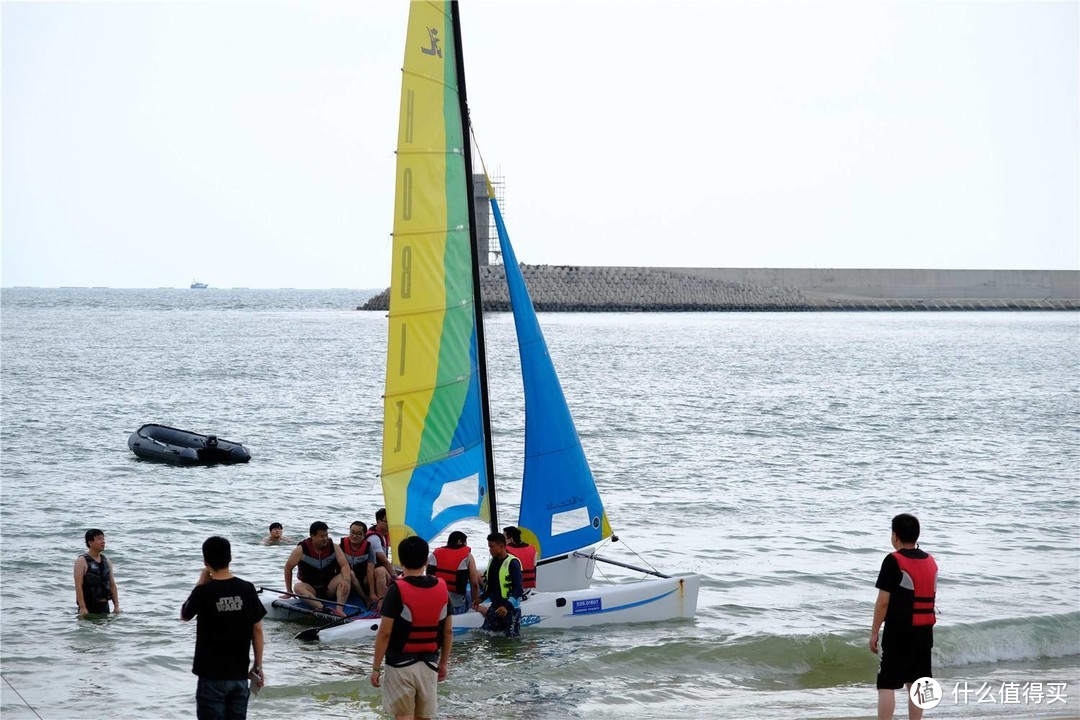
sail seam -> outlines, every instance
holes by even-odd
[[[461,299],[457,305],[451,305],[429,306],[424,308],[408,311],[396,311],[387,313],[389,318],[404,318],[425,315],[442,315],[446,310],[457,309],[462,309],[473,305],[475,300],[470,296]]]
[[[449,89],[457,95],[458,89],[456,85],[452,85],[436,77],[402,68],[402,74],[409,75]]]
[[[448,233],[459,233],[467,231],[463,226],[456,226],[452,228],[448,227],[432,229],[426,229],[410,231],[406,231],[391,233],[395,237],[414,237],[418,236],[429,235],[440,241],[444,239]]]
[[[380,473],[380,477],[397,474],[410,470],[438,463],[446,459],[459,456],[482,444],[478,442],[459,448],[454,448],[453,451],[429,458],[426,458],[421,462],[407,464],[387,469],[383,469]]]
[[[443,150],[431,149],[409,150],[400,150],[396,151],[396,155],[432,155],[455,156],[461,156],[464,152],[459,148],[450,148],[444,151]]]
[[[383,395],[384,399],[400,398],[406,396],[429,392],[436,389],[454,386],[467,381],[474,375],[471,372],[460,376],[451,381],[432,385],[417,386],[417,387],[393,393],[388,393]]]

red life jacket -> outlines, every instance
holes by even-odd
[[[506,547],[508,552],[519,559],[522,567],[523,585],[523,589],[531,589],[536,587],[536,573],[537,555],[536,548],[531,545],[517,545],[508,543]]]
[[[448,592],[464,595],[465,585],[468,581],[468,570],[466,560],[472,550],[467,545],[458,548],[442,547],[437,548],[433,551],[436,561],[435,576],[443,580],[447,585]]]
[[[354,569],[359,565],[366,561],[369,551],[370,542],[365,538],[356,548],[353,548],[351,538],[347,537],[341,539],[340,546],[350,565]]]
[[[912,559],[898,551],[891,554],[897,561],[902,574],[901,588],[913,591],[914,599],[911,622],[913,626],[931,626],[936,623],[935,606],[937,567],[935,560],[929,555],[920,559]]]
[[[409,622],[409,630],[402,649],[402,653],[413,653],[420,654],[437,652],[441,643],[439,628],[439,622],[447,617],[448,591],[445,582],[436,577],[436,585],[429,587],[418,587],[403,577],[395,584],[402,598],[403,608],[400,618]]]
[[[298,579],[319,588],[326,588],[332,578],[340,573],[340,568],[335,555],[335,549],[332,543],[328,543],[322,553],[317,552],[310,537],[298,543],[302,548],[303,555],[297,569]]]

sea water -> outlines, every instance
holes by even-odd
[[[547,631],[525,629],[520,640],[476,636],[455,640],[449,679],[439,687],[442,718],[849,718],[874,716],[876,659],[867,648],[877,572],[889,545],[889,520],[899,512],[914,512],[923,522],[922,544],[940,566],[934,667],[945,697],[926,717],[1080,716],[1080,317],[1074,313],[810,313],[804,314],[543,314],[540,319],[619,542],[602,545],[601,556],[704,577],[694,621]],[[200,544],[211,533],[232,540],[236,575],[279,589],[288,548],[259,545],[271,520],[298,540],[313,520],[326,520],[336,538],[382,505],[379,479],[385,315],[352,310],[370,293],[343,291],[24,289],[2,290],[0,584],[0,713],[5,718],[185,718],[194,716],[193,625],[178,620],[179,608],[201,570]],[[251,704],[249,717],[375,718],[382,702],[369,681],[372,647],[304,644],[292,638],[305,624],[266,621],[266,688]],[[515,522],[523,423],[512,319],[497,313],[486,324],[493,427],[503,524]],[[139,461],[127,450],[126,436],[146,421],[163,423],[245,442],[254,456],[247,466],[178,468]],[[124,612],[105,619],[76,619],[71,570],[88,526],[104,529]],[[484,565],[486,527],[477,521],[463,526]],[[637,580],[636,574],[598,564],[597,579]]]

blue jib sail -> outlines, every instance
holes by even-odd
[[[525,541],[537,547],[539,557],[548,558],[572,552],[598,542],[612,533],[603,506],[539,324],[495,197],[489,197],[498,233],[518,341],[525,401],[525,455],[519,523]]]

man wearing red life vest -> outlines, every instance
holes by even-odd
[[[403,575],[388,587],[382,608],[382,616],[375,643],[371,684],[382,689],[384,710],[398,718],[433,718],[437,713],[437,682],[446,679],[453,632],[450,616],[449,594],[444,580],[425,574],[429,551],[428,543],[416,535],[402,540],[395,555],[404,568]]]
[[[466,544],[467,537],[462,531],[454,531],[449,536],[446,546],[433,549],[428,561],[428,575],[441,578],[447,585],[453,614],[460,614],[468,611],[472,605],[479,602],[481,581],[475,560],[471,552],[471,548]],[[471,595],[471,603],[465,595],[467,584]]]
[[[362,521],[357,520],[350,524],[348,536],[341,539],[339,545],[351,569],[351,591],[364,600],[371,608],[375,608],[385,593],[390,578],[384,567],[376,566],[376,555],[373,547],[366,537],[368,532],[367,527]]]
[[[522,542],[521,531],[515,526],[507,526],[503,531],[507,539],[506,550],[512,555],[518,558],[521,563],[524,589],[527,595],[530,590],[536,588],[537,551],[534,546]]]
[[[878,700],[878,718],[891,720],[895,707],[895,690],[905,686],[909,692],[913,682],[923,677],[931,677],[931,649],[933,645],[933,626],[936,622],[935,605],[937,566],[933,557],[917,547],[921,524],[915,516],[904,513],[893,518],[891,541],[895,551],[884,558],[876,584],[879,591],[875,606],[869,643],[870,651],[879,653],[879,631],[883,622],[885,629],[880,643],[881,657],[877,678]],[[911,701],[909,695],[908,712],[910,720],[921,720],[923,711]]]

